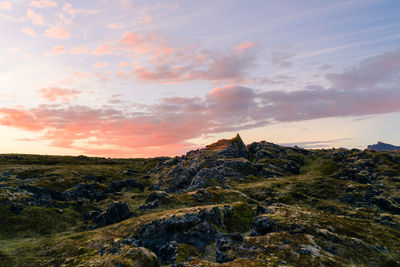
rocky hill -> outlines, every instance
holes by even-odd
[[[376,143],[378,144],[370,145],[366,148],[370,150],[381,151],[391,151],[400,150],[400,146],[396,146],[389,144],[388,144],[381,142]]]
[[[232,139],[220,141],[182,156],[171,158],[131,159],[115,159],[27,155],[0,155],[0,266],[253,266],[400,266],[400,151],[388,152],[335,149],[327,150],[309,150],[279,146],[265,141],[245,145],[239,135]]]

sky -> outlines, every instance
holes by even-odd
[[[147,157],[180,155],[223,138],[232,138],[239,132],[245,143],[264,140],[290,146],[296,145],[307,148],[327,148],[334,147],[363,148],[378,141],[400,145],[400,0],[215,0],[211,1],[67,0],[0,0],[0,153],[12,153],[101,156],[108,157]]]

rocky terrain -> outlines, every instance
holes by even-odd
[[[308,150],[280,146],[263,141],[245,145],[238,134],[234,139],[219,141],[202,149],[191,151],[179,158],[117,159],[28,155],[0,155],[0,266],[238,266],[400,266],[400,151],[385,152],[353,149]]]

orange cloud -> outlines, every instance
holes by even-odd
[[[56,55],[64,54],[66,50],[65,49],[63,46],[56,46],[51,49],[51,54]]]
[[[113,52],[114,48],[109,44],[104,44],[106,45],[99,46],[99,47],[95,49],[96,50],[91,53],[94,55],[109,55],[113,54]]]
[[[37,37],[37,35],[35,31],[31,28],[24,28],[20,30],[22,31],[21,32],[25,33],[33,37]]]
[[[108,63],[104,62],[98,62],[92,65],[97,69],[103,68],[108,66]]]
[[[48,29],[45,31],[45,35],[48,37],[59,39],[68,39],[70,36],[69,31],[65,28],[53,26],[53,27]]]
[[[58,87],[54,87],[52,88],[43,88],[39,90],[38,91],[39,94],[45,99],[50,102],[54,102],[60,99],[64,102],[68,102],[70,99],[75,98],[80,94],[81,94],[81,92],[76,90],[59,88]]]
[[[44,23],[44,21],[43,16],[40,15],[35,13],[33,10],[29,9],[27,11],[27,18],[32,21],[33,24],[43,25]]]
[[[121,67],[126,68],[130,65],[126,62],[120,62],[119,65]]]
[[[87,77],[87,74],[80,72],[74,72],[71,74],[75,77],[80,78]]]
[[[70,53],[73,54],[87,54],[87,52],[88,52],[86,47],[84,46],[76,46],[72,48],[71,47]]]
[[[10,1],[0,1],[0,10],[11,11],[12,9],[12,5]]]
[[[28,4],[31,6],[38,8],[55,7],[57,7],[58,6],[56,2],[49,0],[41,0],[37,1],[32,1]]]
[[[116,30],[125,28],[126,25],[123,23],[117,23],[113,22],[109,24],[108,27],[110,29]]]

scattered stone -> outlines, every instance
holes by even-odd
[[[133,179],[129,179],[127,180],[118,181],[112,182],[110,184],[108,190],[110,193],[119,192],[124,188],[137,188],[141,191],[143,192],[145,188],[142,184],[138,182]]]
[[[66,200],[77,200],[81,198],[85,198],[90,200],[91,201],[99,201],[107,198],[107,194],[102,191],[103,190],[96,188],[97,187],[93,184],[77,184],[70,190],[64,193]]]
[[[111,224],[119,222],[129,218],[132,214],[128,206],[125,202],[118,202],[116,203],[112,203],[110,207],[104,212],[97,216],[93,221],[93,222],[96,226],[97,227],[102,227]]]
[[[252,231],[250,235],[253,236],[259,236],[268,234],[268,233],[277,231],[277,226],[276,221],[267,216],[258,216],[254,218],[253,227]]]
[[[23,210],[23,206],[20,205],[16,203],[12,203],[10,206],[10,211],[15,214],[21,214],[22,210]]]

